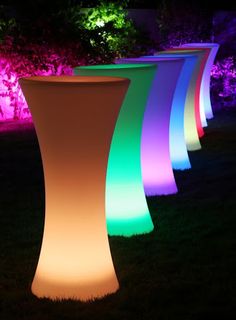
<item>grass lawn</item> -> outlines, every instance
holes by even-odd
[[[235,283],[236,263],[236,115],[236,109],[219,111],[210,122],[202,141],[202,150],[190,153],[192,169],[185,172],[175,172],[179,193],[173,196],[147,198],[155,226],[155,230],[147,235],[129,238],[109,237],[113,259],[121,289],[115,294],[94,302],[86,303],[71,301],[53,302],[46,299],[38,299],[31,294],[30,287],[38,259],[42,237],[44,213],[44,197],[43,174],[40,155],[35,132],[31,125],[22,125],[21,129],[6,131],[0,126],[0,214],[1,218],[0,243],[0,299],[1,303],[0,316],[1,320],[47,320],[51,319],[66,320],[72,319],[93,320],[132,319],[161,320],[224,319],[228,320],[236,319],[236,287]]]

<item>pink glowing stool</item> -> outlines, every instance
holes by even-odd
[[[205,117],[206,119],[210,119],[213,118],[213,114],[210,96],[210,86],[211,70],[217,53],[219,48],[219,44],[215,43],[188,43],[181,46],[182,47],[187,48],[192,47],[190,48],[201,49],[210,49],[210,52],[204,69],[203,74],[201,85],[200,104],[203,106],[201,110],[204,111]]]
[[[112,261],[107,234],[105,212],[105,189],[107,164],[112,136],[119,110],[125,96],[130,81],[128,79],[111,77],[79,77],[75,76],[45,77],[37,77],[21,78],[19,82],[31,111],[39,142],[42,158],[45,182],[45,219],[43,239],[38,265],[32,284],[32,292],[39,298],[88,300],[102,297],[116,291],[119,287]]]

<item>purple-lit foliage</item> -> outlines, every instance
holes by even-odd
[[[22,37],[21,44],[18,40],[17,45],[13,40],[13,38],[8,36],[1,45],[0,50],[0,121],[8,119],[22,119],[31,117],[29,110],[17,80],[22,77],[34,75],[72,75],[73,66],[82,65],[89,63],[95,63],[89,57],[82,53],[79,45],[71,43],[61,47],[54,45],[50,45],[47,43],[28,43]]]
[[[179,1],[164,1],[158,1],[157,20],[157,25],[159,33],[159,38],[160,48],[163,49],[174,46],[178,46],[185,43],[194,42],[209,42],[211,37],[211,26],[212,22],[209,13],[200,6],[197,1],[193,2],[189,5],[184,2],[180,3]]]
[[[224,107],[232,107],[236,106],[236,61],[232,56],[216,62],[213,66],[211,74],[212,78],[211,85],[211,90],[213,99],[213,103],[216,109]]]
[[[17,120],[31,117],[29,110],[17,81],[21,77],[33,75],[71,75],[74,67],[80,65],[102,63],[106,63],[105,57],[96,57],[92,58],[89,54],[82,49],[79,43],[73,42],[63,43],[63,45],[53,44],[46,42],[37,42],[28,41],[22,37],[15,42],[11,36],[6,36],[0,47],[0,121],[11,119]],[[223,107],[231,107],[236,106],[236,60],[231,56],[216,62],[212,69],[211,88],[211,94],[213,105],[213,109],[219,109]]]

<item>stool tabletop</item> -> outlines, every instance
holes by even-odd
[[[153,56],[144,56],[144,58],[149,59],[152,61],[152,59],[166,59],[164,58],[173,59],[177,59],[184,58],[195,57],[198,52],[194,53],[190,52],[182,53],[178,53],[178,55],[177,56],[176,52],[171,53],[169,50],[168,53],[164,53],[164,51],[162,51],[161,54],[157,53]]]
[[[151,68],[156,68],[156,65],[148,64],[137,64],[139,65],[133,64],[110,64],[108,65],[96,65],[84,66],[76,67],[75,70],[77,69],[81,70],[85,69],[86,70],[106,70],[123,69],[139,69],[146,68],[144,69]]]
[[[185,43],[187,44],[183,44],[182,47],[192,47],[190,46],[197,47],[211,47],[211,48],[215,47],[219,47],[219,44],[215,43]]]
[[[119,77],[97,76],[31,76],[33,77],[28,77],[20,78],[19,81],[23,83],[23,82],[27,82],[33,84],[45,83],[46,84],[69,84],[67,85],[76,84],[85,85],[89,83],[90,84],[94,84],[109,83],[114,82],[112,83],[118,82],[116,83],[123,82],[128,82],[130,81],[126,78]]]
[[[159,51],[157,54],[157,55],[160,54],[170,53],[181,54],[198,54],[200,53],[205,49],[201,48],[197,48],[199,49],[194,48],[186,47],[186,49],[183,47],[172,47],[174,48],[169,48],[163,51]]]
[[[181,59],[181,57],[170,57],[152,56],[148,57],[144,56],[145,57],[129,58],[124,58],[118,59],[115,61],[119,63],[126,62],[138,62],[143,63],[141,62],[155,63],[159,61],[161,62],[164,61],[176,61]]]

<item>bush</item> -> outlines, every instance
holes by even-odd
[[[236,107],[236,62],[234,57],[229,57],[216,62],[216,63],[213,67],[211,74],[212,78],[211,79],[211,89],[214,106],[217,110],[223,107]]]
[[[177,46],[189,42],[210,42],[211,35],[212,29],[212,12],[202,6],[199,6],[196,0],[196,3],[191,2],[189,3],[180,1],[168,0],[161,0],[158,6],[157,27],[159,31],[160,43],[160,49],[164,49],[168,47]]]
[[[134,37],[136,33],[132,23],[127,17],[127,11],[120,5],[103,1],[95,8],[80,11],[81,7],[77,5],[72,6],[68,8],[65,1],[61,1],[55,11],[55,3],[47,3],[46,1],[36,0],[34,2],[26,0],[22,5],[16,4],[16,19],[4,14],[8,10],[0,10],[0,39],[2,42],[0,49],[0,57],[1,61],[0,70],[0,120],[8,119],[12,118],[16,120],[31,116],[18,82],[19,77],[38,75],[71,75],[72,71],[75,66],[87,64],[110,63],[118,56],[126,55],[128,51],[132,49],[135,42]]]
[[[130,54],[134,51],[138,34],[132,21],[128,17],[128,12],[125,8],[127,5],[127,1],[123,1],[122,4],[110,2],[101,1],[99,5],[93,8],[89,8],[81,10],[80,6],[75,6],[70,8],[66,11],[62,11],[59,15],[64,16],[64,20],[69,25],[67,29],[70,29],[72,34],[78,34],[84,46],[88,51],[93,53],[94,55],[103,56],[105,60],[112,62],[117,57],[126,56]]]
[[[0,6],[0,43],[2,42],[6,35],[11,34],[12,30],[16,27],[16,22],[14,18],[7,17],[7,16],[5,13],[5,8],[4,6]]]
[[[19,119],[31,117],[29,110],[17,80],[22,77],[37,75],[72,75],[73,67],[80,65],[97,63],[97,59],[91,59],[90,55],[86,54],[78,43],[68,42],[64,42],[64,46],[56,44],[44,42],[43,43],[35,42],[30,42],[27,38],[19,37],[16,41],[13,37],[7,36],[1,45],[0,50],[0,57],[1,61],[0,68],[0,121],[6,119]]]

